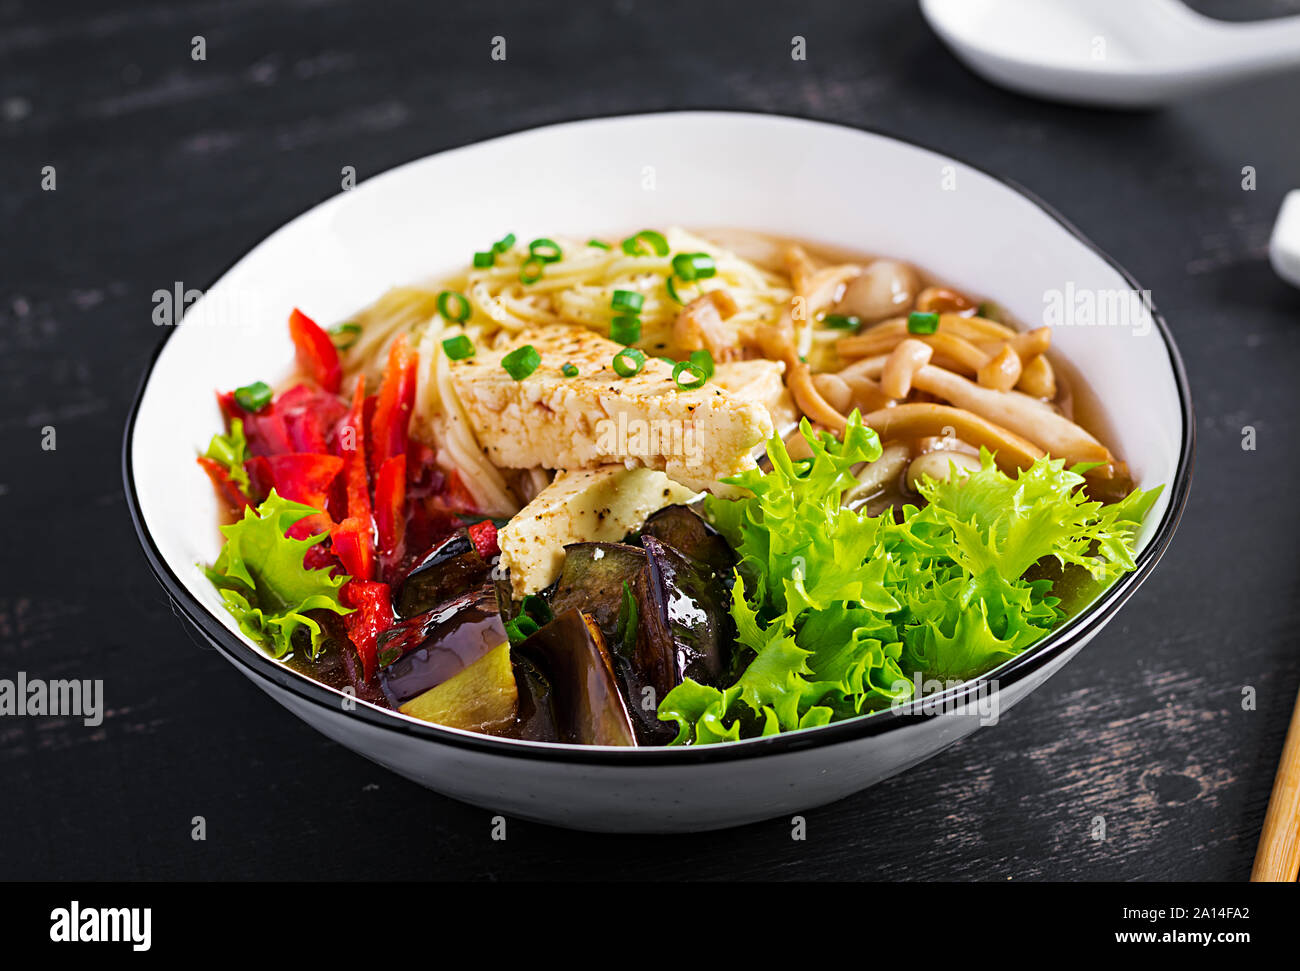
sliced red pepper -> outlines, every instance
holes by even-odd
[[[366,398],[364,377],[358,377],[351,407],[340,423],[336,444],[344,463],[344,472],[347,516],[358,518],[370,523],[372,515],[366,461],[365,423],[364,419]]]
[[[206,456],[200,456],[197,460],[207,473],[213,484],[221,501],[226,505],[228,512],[238,517],[242,517],[244,509],[253,504],[231,477],[227,468],[219,462]]]
[[[363,678],[368,681],[375,676],[377,665],[377,641],[379,636],[393,624],[390,588],[386,583],[354,579],[344,584],[340,592],[342,603],[355,609],[344,617],[346,628],[362,664]]]
[[[405,455],[395,455],[383,463],[376,477],[374,517],[378,538],[378,549],[388,562],[399,560],[406,522],[405,513]]]
[[[498,543],[498,532],[494,523],[488,519],[468,527],[467,532],[479,555],[486,560],[501,553]]]
[[[218,393],[219,404],[228,421],[239,417],[243,422],[245,435],[251,454],[265,456],[290,453],[296,451],[283,416],[277,412],[274,403],[256,413],[246,411],[235,402],[233,392]]]
[[[331,432],[346,412],[346,406],[334,395],[311,388],[304,384],[298,384],[281,394],[272,405],[275,414],[282,418],[293,446],[292,451],[330,454],[328,440]]]
[[[372,417],[368,442],[371,471],[375,472],[394,456],[405,454],[408,442],[409,425],[415,397],[417,356],[409,347],[406,335],[402,334],[393,342]]]
[[[295,308],[289,318],[290,334],[295,345],[298,368],[325,391],[336,394],[339,390],[342,378],[342,370],[337,351],[329,335],[305,314]]]
[[[340,561],[346,573],[355,579],[365,581],[373,580],[374,574],[374,538],[369,516],[364,520],[352,517],[346,518],[331,529],[331,545],[334,553]]]
[[[277,493],[284,498],[324,510],[331,485],[342,469],[344,461],[336,456],[305,453],[293,453],[284,455],[268,456],[266,460],[274,487]]]

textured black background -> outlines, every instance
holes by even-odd
[[[1300,295],[1273,276],[1265,260],[1268,233],[1283,192],[1300,184],[1296,75],[1241,86],[1156,113],[1112,114],[1042,104],[990,88],[956,64],[908,2],[701,5],[637,0],[606,9],[350,0],[68,3],[0,0],[0,220],[4,233],[0,304],[0,557],[0,676],[104,678],[109,714],[97,731],[70,720],[0,719],[0,878],[654,877],[1243,879],[1247,874],[1300,670],[1297,646],[1296,372]],[[1150,287],[1180,342],[1195,393],[1200,442],[1195,484],[1184,523],[1161,567],[1085,654],[1002,721],[911,772],[808,817],[808,840],[792,842],[788,820],[695,837],[603,838],[514,821],[506,843],[489,840],[489,814],[425,792],[324,739],[279,708],[185,630],[147,569],[128,521],[118,469],[123,417],[159,331],[149,322],[154,289],[202,286],[281,222],[338,191],[342,164],[366,177],[405,160],[507,131],[576,117],[689,106],[799,113],[913,138],[1022,183],[1057,207]],[[1299,3],[1220,3],[1196,5],[1227,17],[1300,11]],[[57,166],[57,192],[39,190],[44,164]],[[507,37],[508,60],[489,60],[490,38]],[[807,37],[808,61],[791,61],[790,38]],[[208,841],[190,840],[192,816],[207,817]],[[207,38],[207,62],[190,60],[193,35]],[[1242,710],[1243,685],[1258,689],[1258,711]],[[57,428],[57,451],[40,449],[45,425]],[[1108,839],[1089,839],[1093,817],[1105,817]],[[1240,448],[1245,425],[1257,428],[1257,450]],[[1241,189],[1245,165],[1257,169],[1257,191]]]

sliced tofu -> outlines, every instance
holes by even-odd
[[[647,517],[664,506],[691,501],[697,493],[668,478],[664,473],[644,468],[629,469],[618,465],[607,465],[596,469],[559,472],[551,483],[501,529],[498,536],[502,565],[509,568],[514,595],[518,598],[545,588],[558,579],[564,560],[564,546],[577,542],[616,542],[642,525]]]
[[[712,381],[693,391],[678,389],[668,363],[650,357],[638,374],[624,379],[613,370],[613,359],[622,346],[582,327],[550,326],[523,331],[510,345],[449,363],[452,383],[484,455],[500,468],[588,469],[611,463],[655,469],[698,491],[717,488],[717,480],[753,467],[752,450],[772,435],[772,419],[763,404],[734,396]],[[513,379],[500,364],[506,352],[530,343],[541,355],[541,365],[522,381]],[[565,377],[561,369],[568,363],[579,369],[575,377]]]
[[[777,432],[783,437],[797,425],[799,413],[791,396],[782,379],[785,368],[784,362],[762,359],[717,364],[712,382],[737,400],[755,402],[765,407]],[[765,441],[757,449],[761,452],[765,447]]]

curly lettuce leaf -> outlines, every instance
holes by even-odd
[[[702,744],[792,730],[906,702],[920,680],[965,681],[1019,654],[1045,636],[1064,616],[1049,579],[1025,579],[1026,571],[1043,560],[1077,566],[1104,582],[1132,569],[1135,535],[1160,490],[1136,491],[1119,503],[1104,505],[1086,498],[1082,468],[1044,457],[1013,478],[1001,472],[986,451],[976,472],[957,471],[948,481],[923,481],[924,509],[909,506],[874,517],[841,507],[842,493],[855,482],[852,468],[880,456],[879,438],[853,414],[841,442],[800,425],[812,457],[793,461],[779,437],[768,443],[771,472],[753,470],[726,480],[749,491],[742,499],[706,499],[705,513],[739,553],[739,565],[730,612],[737,625],[741,672],[734,684],[722,689],[688,680],[664,697],[658,717],[678,724],[677,744]]]
[[[250,478],[244,464],[249,457],[242,419],[234,418],[231,422],[230,432],[225,435],[218,434],[213,436],[205,456],[216,461],[227,470],[231,479],[246,496],[251,492]]]
[[[349,577],[331,575],[331,569],[306,569],[303,559],[306,551],[326,539],[327,532],[299,540],[284,535],[289,528],[306,517],[319,514],[320,510],[284,499],[273,490],[256,511],[248,507],[242,519],[220,529],[227,539],[214,565],[203,568],[244,633],[261,644],[277,659],[292,651],[294,634],[304,630],[308,637],[308,651],[313,658],[319,655],[324,634],[318,622],[307,614],[314,610],[328,610],[340,615],[352,612],[340,602],[339,589]]]

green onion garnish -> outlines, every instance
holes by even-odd
[[[445,320],[455,323],[462,323],[471,316],[471,306],[469,300],[462,294],[456,291],[444,290],[439,293],[436,303],[439,313]]]
[[[674,280],[674,277],[670,276],[666,280],[666,288],[671,298],[676,302],[684,305],[691,302],[680,294]],[[696,299],[692,295],[689,299]]]
[[[558,262],[562,257],[562,251],[558,244],[547,238],[539,238],[532,241],[529,245],[529,250],[532,257],[545,263]]]
[[[644,230],[624,240],[621,245],[624,252],[629,255],[636,256],[648,256],[652,255],[663,257],[668,255],[669,247],[666,238],[659,232],[652,230]]]
[[[562,366],[561,371],[564,376],[569,378],[577,376],[580,370],[573,363],[567,363]]]
[[[540,625],[544,625],[554,619],[554,615],[550,606],[544,598],[535,594],[531,594],[524,597],[521,603],[521,615],[529,617]]]
[[[703,368],[691,361],[682,361],[675,365],[672,372],[672,376],[678,387],[687,390],[699,388],[706,383],[707,377]]]
[[[712,277],[716,275],[716,266],[712,257],[705,253],[685,253],[674,256],[672,262],[673,272],[684,281],[690,281]]]
[[[509,233],[500,240],[493,244],[493,251],[497,253],[504,253],[510,250],[514,245],[516,241],[516,237],[513,233]]]
[[[264,382],[260,381],[238,388],[234,393],[234,401],[245,411],[255,413],[263,409],[271,402],[273,395],[272,389]]]
[[[352,346],[360,335],[362,329],[360,324],[353,321],[347,321],[339,324],[328,332],[337,350],[346,350]]]
[[[506,622],[503,626],[511,643],[515,643],[523,640],[539,629],[539,625],[530,617],[521,614],[515,618]]]
[[[538,351],[530,344],[526,344],[508,353],[501,359],[502,366],[514,380],[521,381],[533,373],[541,363],[541,357]]]
[[[908,333],[925,335],[934,334],[937,330],[939,322],[939,314],[935,312],[913,312],[908,315],[907,327]]]
[[[618,343],[625,345],[633,344],[639,341],[641,336],[641,322],[638,317],[631,315],[616,316],[611,320],[610,333],[611,339]]]
[[[707,378],[712,378],[715,372],[715,365],[711,352],[706,349],[700,349],[691,352],[689,356],[689,361],[694,365],[702,370]]]
[[[461,360],[474,356],[476,350],[470,338],[465,335],[459,335],[442,341],[442,346],[445,354],[451,360]]]
[[[488,268],[494,266],[496,254],[495,250],[476,252],[473,254],[472,265],[476,268]]]
[[[621,377],[632,377],[641,371],[645,364],[646,360],[644,353],[635,348],[628,347],[623,349],[614,356],[612,364],[614,371]]]
[[[609,244],[594,238],[589,240],[587,244],[588,246],[604,250],[610,250],[611,248]]]
[[[822,323],[826,326],[833,329],[849,330],[855,332],[861,329],[862,323],[861,319],[856,316],[831,313],[825,315],[822,319]]]
[[[644,298],[640,292],[624,290],[614,290],[610,305],[612,309],[637,313],[642,309]]]
[[[544,264],[540,259],[534,258],[530,258],[521,264],[519,278],[523,283],[528,284],[534,283],[541,278],[543,274]]]

